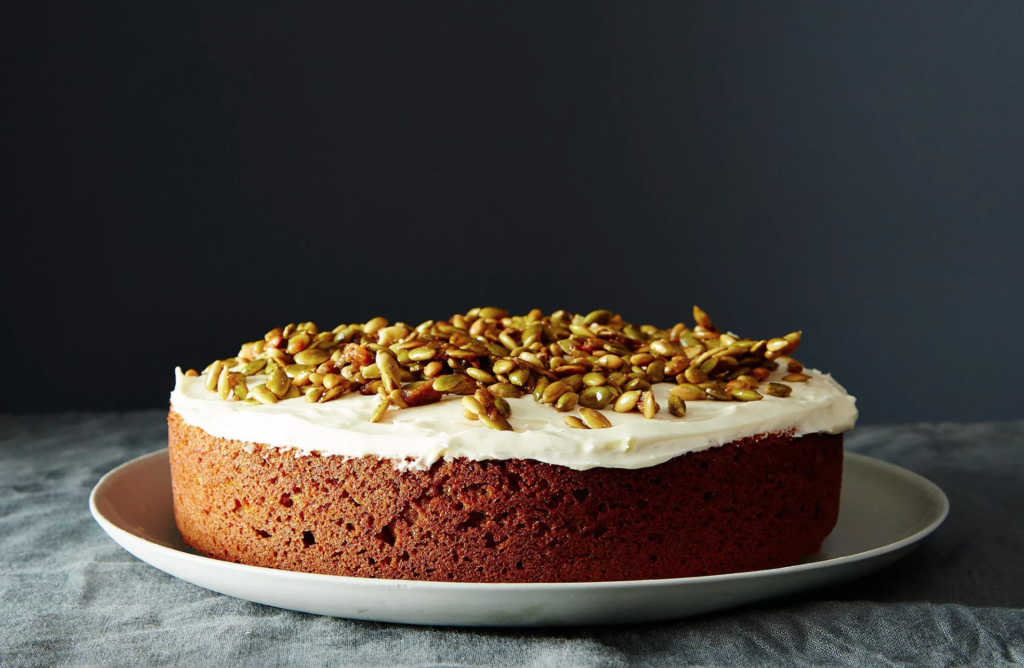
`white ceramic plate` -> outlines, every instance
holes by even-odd
[[[117,543],[137,557],[163,571],[197,585],[238,598],[291,610],[355,619],[414,624],[464,626],[554,626],[635,623],[691,616],[844,581],[876,571],[904,556],[943,522],[949,510],[944,492],[924,478],[892,464],[850,453],[846,453],[839,522],[817,556],[802,565],[747,573],[661,580],[546,584],[486,584],[388,580],[308,574],[234,564],[200,556],[185,546],[174,524],[168,452],[164,450],[130,461],[105,475],[91,493],[90,506],[94,518]]]

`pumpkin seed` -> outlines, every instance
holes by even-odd
[[[475,380],[488,384],[492,384],[497,382],[494,376],[482,369],[471,367],[467,367],[465,370],[466,374]]]
[[[705,388],[707,396],[718,401],[729,401],[733,400],[732,394],[724,389],[716,386]]]
[[[551,382],[548,378],[542,376],[538,379],[533,392],[534,401],[541,402],[542,400],[544,391]]]
[[[233,374],[232,386],[232,390],[237,398],[244,401],[247,398],[248,390],[246,383],[245,376],[240,373]]]
[[[575,416],[564,416],[563,420],[566,425],[572,428],[577,429],[589,429],[589,427],[579,418]]]
[[[462,377],[457,374],[450,374],[436,377],[433,381],[432,385],[434,390],[446,393],[454,392],[462,383]]]
[[[432,361],[424,367],[422,372],[423,376],[429,379],[433,379],[439,375],[443,369],[443,365],[437,361]]]
[[[487,389],[496,396],[516,398],[521,396],[522,392],[518,388],[511,384],[505,383],[498,383],[489,385]]]
[[[194,369],[191,368],[186,371],[184,375],[187,377],[198,377],[200,374]]]
[[[578,394],[578,402],[581,406],[592,409],[603,409],[615,398],[611,388],[605,387],[587,387]]]
[[[586,407],[580,407],[578,411],[583,420],[590,429],[600,429],[609,428],[613,425],[603,414],[596,410]]]
[[[791,373],[783,376],[782,380],[789,382],[806,382],[811,379],[811,376],[801,373]]]
[[[638,390],[646,391],[651,389],[651,383],[644,378],[633,378],[627,382],[623,389],[627,391]]]
[[[286,392],[282,399],[290,399],[297,398],[301,396],[301,391],[294,384],[290,383]]]
[[[206,370],[207,376],[205,383],[206,390],[213,391],[217,388],[220,375],[223,368],[223,364],[219,359],[210,365]]]
[[[326,374],[323,378],[322,384],[324,388],[329,390],[346,382],[344,378],[339,374]]]
[[[264,385],[260,385],[251,389],[249,394],[252,398],[256,399],[259,403],[267,405],[272,404],[276,404],[278,400],[277,396]]]
[[[681,384],[669,390],[670,396],[676,396],[684,401],[698,401],[706,399],[705,391],[693,384]]]
[[[512,385],[521,386],[525,386],[530,378],[530,370],[523,368],[512,371],[508,375],[509,380]]]
[[[220,397],[223,400],[227,399],[232,388],[233,378],[229,369],[225,364],[221,369],[217,382],[217,390]]]
[[[640,397],[640,390],[631,391],[625,392],[618,397],[614,404],[613,411],[620,413],[624,413],[632,411],[638,404]]]
[[[245,376],[250,376],[259,373],[267,364],[267,359],[256,359],[244,365],[241,371]]]
[[[476,421],[479,419],[476,413],[474,413],[466,409],[463,409],[463,416],[467,419],[472,421]]]
[[[652,384],[662,382],[665,377],[665,361],[659,359],[650,363],[647,368],[647,378]]]
[[[651,351],[659,355],[670,357],[681,353],[681,350],[669,341],[660,339],[651,342],[650,347]]]
[[[712,321],[706,312],[698,306],[694,305],[692,312],[696,324],[704,328],[709,330],[713,328]]]
[[[800,362],[792,358],[780,358],[779,361],[780,363],[785,359],[786,368],[788,372],[793,373],[802,373],[804,369],[804,365]]]
[[[281,368],[276,368],[267,380],[266,385],[269,390],[274,393],[276,397],[280,399],[284,397],[291,385],[291,381]]]
[[[330,359],[330,354],[321,349],[307,349],[297,353],[294,357],[295,364],[299,364],[317,366]]]
[[[606,384],[607,378],[601,374],[594,371],[583,376],[583,384],[590,387],[598,387]]]
[[[708,374],[699,368],[690,366],[683,373],[688,383],[697,384],[708,381]]]
[[[738,400],[746,402],[753,401],[760,401],[764,397],[755,390],[749,389],[739,389],[731,392],[733,396]]]
[[[477,415],[485,415],[487,411],[483,404],[474,397],[468,396],[461,400],[462,405],[465,409],[470,411]]]
[[[479,318],[486,320],[500,320],[508,316],[508,311],[497,307],[485,307],[480,309],[479,314]]]
[[[501,431],[513,431],[511,425],[500,414],[488,415],[486,413],[478,416],[479,421],[485,424],[490,429]]]
[[[506,374],[516,368],[515,361],[504,359],[495,362],[492,367],[493,372],[496,374]]]
[[[381,397],[379,404],[375,407],[370,416],[369,422],[373,423],[377,423],[381,420],[391,404],[390,398],[385,395]]]
[[[766,386],[765,391],[770,396],[783,398],[788,397],[792,394],[792,387],[781,383],[771,382]]]
[[[660,407],[656,402],[653,392],[648,390],[642,393],[639,402],[639,407],[643,416],[648,419],[653,419],[656,413],[659,411]]]
[[[567,412],[572,410],[576,407],[578,396],[575,392],[567,391],[560,396],[555,404],[556,411],[561,412]]]
[[[554,404],[562,395],[570,390],[569,385],[563,380],[559,380],[548,384],[543,391],[542,396],[542,402],[548,404]]]
[[[305,401],[309,403],[315,403],[319,401],[324,394],[324,389],[320,387],[311,387],[306,391],[305,396]]]

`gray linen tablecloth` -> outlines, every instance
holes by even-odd
[[[95,482],[115,465],[166,446],[164,413],[156,412],[0,417],[0,662],[3,666],[180,664],[265,666],[320,665],[500,665],[559,666],[766,665],[1004,665],[1024,662],[1024,521],[1024,422],[859,428],[848,436],[847,448],[905,466],[930,478],[947,492],[953,509],[945,525],[906,559],[880,573],[842,587],[689,620],[634,626],[545,630],[479,630],[412,627],[332,619],[276,609],[226,597],[177,580],[137,560],[110,540],[88,514],[87,497]]]

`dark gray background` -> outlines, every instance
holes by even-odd
[[[513,309],[616,309],[632,320],[672,325],[699,303],[724,327],[755,337],[804,330],[803,362],[833,372],[859,399],[863,423],[1019,418],[1024,159],[1024,3],[901,2],[386,4],[289,5],[124,2],[20,4],[1,21],[0,223],[3,227],[0,413],[165,406],[175,365],[201,367],[272,327],[307,318],[327,327],[383,315],[415,322],[490,303]]]

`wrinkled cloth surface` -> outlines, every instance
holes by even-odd
[[[165,412],[0,417],[0,666],[155,665],[293,666],[320,665],[478,666],[859,665],[995,666],[1024,663],[1024,458],[1024,422],[861,427],[847,435],[847,448],[905,466],[935,481],[950,497],[951,513],[945,525],[907,558],[872,576],[838,587],[693,619],[632,626],[543,630],[484,630],[413,627],[327,618],[281,610],[230,598],[175,579],[136,559],[106,536],[88,513],[88,494],[99,478],[118,464],[166,446]]]

